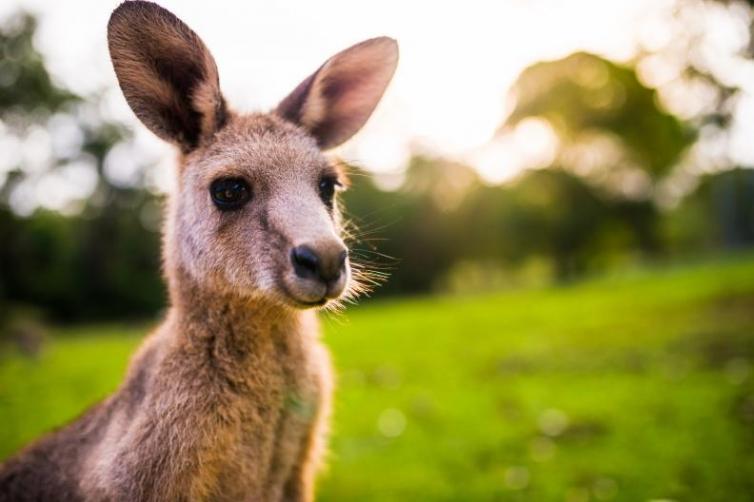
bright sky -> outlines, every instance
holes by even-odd
[[[441,154],[470,163],[489,179],[505,179],[524,164],[515,158],[505,168],[505,156],[520,155],[503,144],[491,147],[489,141],[511,104],[505,102],[508,91],[520,71],[537,60],[559,58],[581,48],[621,60],[630,58],[640,41],[645,45],[662,44],[667,36],[661,25],[674,0],[474,0],[439,2],[395,0],[360,2],[350,0],[286,1],[213,1],[164,0],[160,3],[180,17],[202,37],[217,59],[223,91],[233,106],[241,110],[268,109],[332,54],[363,39],[384,34],[398,39],[402,57],[396,77],[380,107],[365,129],[341,150],[342,156],[374,171],[385,172],[403,167],[411,149]],[[137,123],[118,91],[106,49],[105,28],[110,12],[119,2],[99,0],[6,0],[0,4],[0,17],[22,7],[40,15],[38,47],[47,57],[51,71],[62,83],[83,94],[109,88],[107,112],[130,123]],[[552,148],[552,136],[542,124],[529,122],[524,130],[531,154],[545,157]],[[165,148],[142,127],[137,128],[138,153],[150,158],[164,156]]]

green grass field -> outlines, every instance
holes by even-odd
[[[484,296],[434,298],[372,303],[325,322],[327,343],[332,349],[339,378],[329,468],[320,481],[320,501],[518,500],[579,502],[607,500],[754,501],[754,255],[684,266],[640,271],[572,286]],[[67,329],[47,345],[37,361],[9,355],[0,360],[0,459],[41,433],[70,419],[116,386],[144,329],[111,326]]]

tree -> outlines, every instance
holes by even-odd
[[[514,127],[527,117],[539,117],[549,121],[561,139],[561,149],[555,162],[576,169],[580,166],[570,166],[569,154],[576,144],[591,143],[594,148],[600,148],[594,141],[595,136],[609,136],[620,150],[613,155],[606,155],[602,163],[591,167],[593,173],[586,173],[596,178],[606,170],[641,170],[654,182],[669,172],[678,161],[684,150],[694,139],[694,130],[660,107],[656,91],[643,85],[632,67],[620,65],[593,54],[578,52],[560,60],[538,63],[524,70],[514,85],[515,107],[503,126],[503,130]],[[620,193],[619,188],[607,185],[605,189]]]
[[[0,29],[0,131],[5,141],[19,146],[36,134],[44,135],[63,125],[74,141],[59,150],[42,144],[34,149],[45,150],[45,160],[31,169],[20,155],[4,178],[0,172],[0,236],[4,245],[0,248],[0,319],[12,306],[43,305],[50,314],[60,319],[122,316],[153,313],[164,304],[164,292],[159,273],[159,236],[152,225],[145,225],[144,220],[153,220],[159,201],[141,186],[125,187],[113,185],[104,173],[105,160],[113,147],[130,138],[123,125],[103,118],[98,112],[96,95],[83,98],[56,84],[48,72],[43,57],[32,45],[37,22],[28,14],[18,14]],[[82,192],[66,206],[44,209],[58,188],[56,175],[64,177],[72,171],[86,171],[95,180],[89,191]]]

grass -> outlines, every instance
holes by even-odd
[[[339,377],[329,467],[319,483],[320,501],[508,500],[565,501],[611,500],[750,501],[754,493],[754,293],[754,255],[671,268],[646,270],[565,287],[472,297],[439,297],[372,303],[324,323]],[[118,326],[71,328],[47,344],[38,360],[7,355],[0,363],[0,459],[49,428],[66,422],[115,387],[144,329]]]

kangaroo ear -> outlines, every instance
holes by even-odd
[[[170,12],[153,3],[144,1],[126,1],[113,11],[108,26],[108,43],[112,62],[121,88],[129,105],[139,119],[158,136],[177,145],[185,152],[191,151],[225,124],[228,112],[220,91],[218,73],[214,59],[200,38],[187,26]]]
[[[346,141],[362,127],[372,113],[382,96],[394,73],[398,62],[398,46],[395,40],[387,37],[379,37],[362,42],[339,53],[328,60],[281,102],[275,113],[305,128],[316,138],[321,148],[325,149],[334,147]]]

